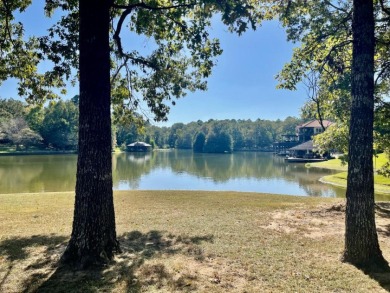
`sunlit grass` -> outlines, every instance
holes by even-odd
[[[390,194],[390,178],[382,176],[382,175],[375,174],[374,177],[374,186],[375,192],[379,193]],[[322,182],[332,184],[345,188],[347,187],[347,172],[342,172],[332,175],[330,175],[322,177],[321,180]]]
[[[380,153],[382,154],[378,154],[375,158],[374,156],[374,168],[379,169],[383,167],[383,165],[387,163],[388,162],[388,158],[384,153]]]
[[[341,159],[333,159],[324,162],[314,163],[307,164],[307,167],[311,167],[329,169],[341,171],[347,171],[348,165],[343,165]],[[375,192],[379,193],[390,194],[390,178],[380,175],[374,173]],[[322,177],[321,180],[322,182],[336,185],[345,188],[347,187],[347,172],[343,172],[335,174]],[[384,164],[388,162],[387,156],[383,153],[373,158],[374,166],[376,170],[380,169]]]
[[[340,159],[332,159],[327,161],[314,163],[307,163],[306,165],[307,167],[311,167],[336,170],[342,171],[346,171],[347,169],[347,165],[343,163]]]
[[[305,165],[308,167],[313,167],[327,169],[338,170],[343,171],[347,171],[348,166],[347,164],[343,164],[342,160],[338,159],[332,159],[327,161],[314,163],[309,163]],[[383,153],[373,157],[374,168],[377,170],[381,168],[388,160],[387,156]]]
[[[377,282],[353,267],[339,261],[343,246],[344,213],[338,209],[328,209],[344,201],[339,199],[304,197],[232,192],[178,191],[121,191],[115,193],[115,200],[117,232],[123,251],[109,267],[89,272],[77,272],[57,267],[56,262],[64,249],[71,230],[74,197],[72,193],[27,194],[0,195],[0,276],[2,292],[32,292],[36,290],[43,292],[274,292],[386,292]],[[381,234],[381,247],[386,257],[390,259],[390,240]]]

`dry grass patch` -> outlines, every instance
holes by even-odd
[[[295,197],[248,193],[226,192],[150,191],[115,192],[115,203],[117,218],[117,233],[123,252],[108,266],[82,272],[58,266],[58,260],[65,247],[71,229],[73,202],[73,193],[14,195],[0,195],[0,291],[5,292],[352,292],[386,292],[389,288],[390,275],[367,276],[352,266],[340,263],[339,259],[343,246],[344,220],[343,200],[337,199]],[[390,260],[390,204],[381,202],[378,206],[378,228],[381,246],[386,258]]]
[[[344,233],[344,226],[345,206],[342,204],[336,204],[331,206],[327,205],[319,206],[316,210],[297,209],[271,212],[270,216],[272,219],[269,224],[262,228],[269,229],[288,234],[293,233],[303,235],[310,238],[324,238],[330,236],[338,236],[343,237]]]

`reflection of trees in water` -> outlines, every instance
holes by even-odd
[[[121,181],[127,181],[133,189],[138,186],[140,178],[144,175],[148,174],[154,169],[167,169],[171,170],[175,173],[185,173],[193,175],[199,178],[209,178],[216,182],[225,182],[231,179],[250,178],[265,179],[276,178],[280,178],[284,171],[279,168],[274,168],[273,156],[267,154],[246,152],[231,154],[216,154],[194,153],[191,151],[166,151],[162,152],[154,152],[149,154],[141,153],[130,153],[114,155],[114,184],[118,184]]]
[[[180,157],[181,162],[176,162],[171,165],[172,170],[179,172],[184,172],[203,178],[210,178],[216,182],[225,182],[232,179],[239,179],[243,178],[248,179],[252,178],[263,179],[280,178],[281,172],[278,168],[274,168],[272,156],[269,154],[250,152],[238,152],[233,154],[208,154],[190,153],[184,156]]]
[[[305,172],[296,172],[293,180],[297,182],[302,189],[305,190],[308,195],[313,196],[321,196],[319,197],[329,196],[328,192],[330,187],[320,182],[319,183],[319,178],[325,175],[323,173],[319,174],[314,170],[308,170]]]
[[[40,156],[14,156],[0,157],[0,176],[1,174],[0,189],[1,193],[16,193],[31,192],[54,191],[71,191],[75,188],[76,156],[74,155],[44,155]]]
[[[283,158],[267,153],[245,152],[237,152],[233,154],[212,154],[194,153],[190,151],[161,151],[163,152],[139,153],[122,153],[113,155],[113,180],[115,189],[119,189],[121,183],[125,184],[126,188],[138,188],[142,176],[149,174],[155,169],[166,170],[175,173],[186,173],[201,178],[207,178],[220,183],[236,179],[254,179],[261,180],[282,179],[289,182],[298,182],[299,186],[310,195],[317,196],[326,196],[329,190],[333,190],[343,196],[343,190],[338,191],[334,188],[319,182],[319,178],[332,172],[314,168],[308,169],[302,164],[286,164]],[[0,193],[34,192],[47,191],[70,191],[74,190],[76,174],[76,155],[46,155],[42,156],[20,156],[0,157]]]
[[[283,158],[275,157],[275,168],[279,168],[282,172],[282,176],[286,181],[293,182],[298,182],[299,186],[310,196],[321,196],[321,197],[333,195],[335,192],[339,197],[344,195],[343,189],[338,189],[322,183],[318,181],[321,177],[335,173],[334,171],[322,169],[314,168],[306,168],[305,164],[299,163],[285,163]],[[332,189],[332,194],[328,193]]]
[[[286,164],[283,158],[274,156],[268,153],[246,152],[237,152],[233,154],[214,154],[194,153],[191,151],[167,151],[163,152],[154,152],[149,154],[141,153],[140,154],[134,153],[119,154],[114,156],[114,184],[118,184],[121,181],[127,181],[134,189],[138,186],[140,178],[144,175],[149,173],[154,169],[169,169],[176,173],[185,173],[190,174],[199,178],[207,178],[211,179],[215,182],[226,182],[233,179],[283,179],[290,182],[296,182],[311,195],[323,195],[329,187],[320,183],[318,179],[327,174],[322,170],[305,168],[304,164]]]
[[[1,158],[0,165],[0,174],[1,178],[0,185],[1,193],[11,193],[30,192],[39,191],[39,187],[36,189],[31,190],[30,187],[27,191],[25,186],[31,186],[30,182],[42,172],[42,166],[35,166],[30,164],[26,166],[22,164],[23,159],[19,158],[18,163],[13,164],[13,157],[5,157]]]
[[[263,180],[278,179],[282,178],[289,182],[298,182],[299,186],[308,194],[312,196],[325,196],[329,195],[329,189],[335,189],[318,181],[322,176],[333,173],[332,171],[313,168],[309,169],[303,164],[295,164],[285,163],[283,158],[274,156],[268,153],[244,152],[238,152],[234,154],[212,154],[184,153],[172,152],[172,160],[168,160],[171,164],[172,170],[176,172],[185,172],[192,175],[203,178],[210,178],[216,182],[226,182],[233,179],[256,179]],[[344,192],[339,189],[340,197]]]
[[[140,179],[144,175],[149,174],[154,167],[155,154],[152,152],[148,153],[125,153],[117,154],[113,155],[113,182],[114,188],[118,188],[121,181],[125,182],[129,184],[131,188],[138,188]]]

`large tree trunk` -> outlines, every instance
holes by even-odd
[[[113,201],[112,179],[111,138],[110,97],[110,76],[109,19],[110,0],[80,0],[79,4],[80,22],[80,34],[79,39],[80,57],[79,71],[80,69],[79,137],[75,208],[74,213],[73,228],[71,238],[63,257],[63,261],[73,263],[83,268],[92,264],[104,262],[112,258],[115,251],[120,250],[116,239],[115,220]]]
[[[375,46],[373,4],[372,0],[354,0],[353,22],[352,26],[353,32],[352,88],[352,103],[349,142],[349,160],[347,184],[347,190],[345,247],[343,260],[356,266],[366,271],[382,270],[388,266],[379,247],[378,239],[375,222],[373,164],[373,133],[374,99],[374,54]]]

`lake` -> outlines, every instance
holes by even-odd
[[[283,159],[270,153],[250,152],[237,152],[233,154],[196,154],[191,151],[173,150],[171,151],[157,151],[150,153],[127,153],[113,154],[113,174],[114,190],[129,190],[133,189],[144,190],[213,190],[246,191],[298,195],[330,197],[341,197],[345,196],[345,190],[317,181],[323,176],[330,174],[334,171],[312,168],[305,168],[304,164],[297,164],[285,163]],[[22,193],[74,191],[75,181],[77,155],[30,155],[26,156],[0,156],[0,193]]]

